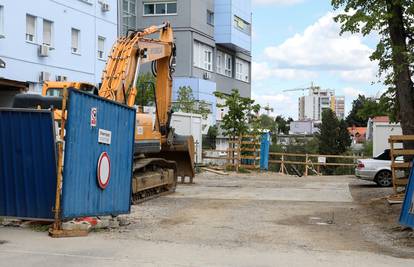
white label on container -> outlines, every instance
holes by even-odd
[[[106,130],[102,129],[99,129],[98,139],[98,143],[101,143],[110,145],[111,143],[111,131]]]
[[[137,135],[143,135],[144,134],[144,130],[142,126],[138,126],[137,129]]]

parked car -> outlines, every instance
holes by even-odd
[[[357,166],[355,170],[355,176],[363,180],[373,181],[382,187],[388,187],[392,186],[391,158],[389,149],[385,149],[383,153],[371,159],[359,159],[357,162]],[[400,171],[397,174],[398,177],[403,177],[404,173]],[[395,161],[403,161],[403,157],[397,157]]]

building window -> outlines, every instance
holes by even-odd
[[[232,72],[233,74],[232,70],[233,64],[232,56],[228,54],[225,54],[225,75],[229,77],[232,77]]]
[[[0,38],[3,37],[4,37],[4,7],[0,5]]]
[[[35,42],[36,38],[36,17],[31,15],[26,14],[26,41],[33,42]]]
[[[164,15],[176,15],[177,13],[177,4],[176,0],[171,2],[160,2],[148,3],[144,3],[144,14],[145,16]]]
[[[80,30],[72,28],[71,33],[71,49],[72,53],[79,54],[80,54],[80,44],[79,46],[80,40]]]
[[[125,36],[129,30],[136,30],[137,27],[136,22],[136,0],[123,0],[122,3],[122,31]]]
[[[196,41],[194,43],[194,66],[210,71],[212,71],[213,48],[200,42]]]
[[[98,52],[98,58],[100,59],[104,59],[104,55],[105,43],[105,38],[100,36],[98,36],[98,49],[97,54]]]
[[[45,45],[52,46],[52,34],[53,22],[47,20],[43,20],[43,44]]]
[[[249,35],[251,34],[251,26],[250,24],[239,17],[238,16],[234,16],[234,27],[239,30]]]
[[[239,80],[246,82],[249,82],[250,65],[249,62],[236,58],[236,79]]]
[[[207,24],[214,26],[214,12],[210,10],[207,10]]]
[[[228,54],[221,51],[217,51],[216,61],[217,67],[217,73],[230,77],[232,77],[232,56]]]

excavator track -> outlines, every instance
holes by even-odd
[[[134,162],[132,186],[132,204],[138,204],[157,197],[175,192],[177,181],[177,166],[176,162],[167,160],[160,158],[134,158]]]

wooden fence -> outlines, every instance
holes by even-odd
[[[228,139],[228,149],[218,149],[214,150],[208,149],[204,149],[202,154],[203,160],[212,160],[221,161],[225,168],[234,168],[237,172],[241,168],[257,170],[260,169],[260,148],[261,144],[260,140],[260,136],[249,135],[245,135],[238,138]]]
[[[321,169],[319,168],[329,166],[348,167],[352,168],[357,166],[357,159],[362,158],[359,156],[327,155],[311,154],[302,154],[278,152],[269,152],[269,164],[280,164],[279,172],[283,174],[289,174],[288,170],[286,166],[292,167],[295,174],[298,174],[298,170],[296,168],[297,165],[304,167],[304,171],[303,175],[307,176],[311,173],[315,175],[321,175]],[[346,163],[338,162],[327,162],[328,159],[344,159],[351,162]],[[293,160],[288,158],[295,158]],[[273,159],[276,157],[277,159]]]
[[[406,162],[399,160],[397,160],[400,156],[409,157],[411,161],[414,156],[414,149],[404,149],[396,148],[396,145],[400,143],[414,141],[414,135],[394,135],[389,138],[390,147],[391,165],[394,193],[397,194],[399,193],[398,189],[402,187],[402,192],[404,191],[406,186],[408,183],[408,179],[409,171],[412,166],[412,162]]]

